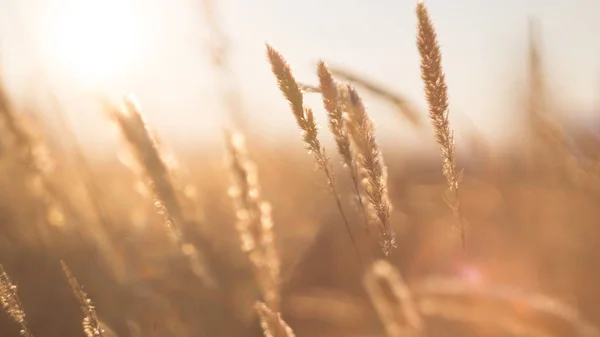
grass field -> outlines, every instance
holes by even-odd
[[[530,36],[527,99],[521,110],[528,141],[507,152],[489,146],[481,135],[461,135],[469,141],[463,152],[457,154],[448,101],[453,89],[446,86],[442,55],[434,25],[424,2],[416,4],[415,53],[419,54],[426,111],[414,110],[412,101],[350,72],[320,62],[314,67],[319,83],[308,83],[296,78],[283,50],[267,44],[264,56],[274,75],[272,90],[280,90],[290,109],[281,112],[297,123],[299,132],[278,143],[264,138],[250,116],[242,116],[231,104],[230,123],[223,126],[223,146],[200,152],[190,148],[167,149],[132,95],[115,102],[100,96],[96,103],[113,122],[121,138],[120,160],[101,157],[81,145],[65,125],[61,128],[62,144],[44,126],[39,112],[27,113],[19,109],[5,89],[0,98],[0,299],[7,314],[0,316],[1,336],[230,336],[317,337],[424,336],[600,336],[600,289],[595,267],[600,259],[600,139],[591,131],[566,129],[554,115],[544,80],[543,54],[534,33]],[[363,96],[391,102],[406,121],[438,144],[440,154],[400,151],[378,140],[376,123]],[[306,97],[319,97],[327,118],[318,121]],[[216,49],[214,66],[227,76],[229,70]]]

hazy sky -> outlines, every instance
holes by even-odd
[[[60,85],[63,94],[69,97],[70,107],[69,116],[83,138],[102,142],[107,136],[105,117],[84,105],[84,91],[92,89],[114,95],[136,92],[149,120],[168,141],[198,144],[220,135],[220,117],[223,113],[218,94],[219,89],[205,49],[206,30],[200,0],[0,0],[4,19],[2,25],[5,51],[4,62],[14,90],[21,92],[36,82],[37,76],[32,62],[37,58]],[[592,114],[600,99],[600,0],[428,0],[427,4],[438,32],[449,89],[452,120],[458,132],[475,126],[493,139],[516,129],[512,116],[518,115],[520,89],[524,86],[528,15],[536,16],[541,23],[545,63],[558,106],[566,112]],[[233,67],[239,80],[245,113],[270,137],[283,133],[298,137],[286,103],[279,94],[265,57],[265,42],[271,43],[287,58],[300,80],[315,82],[314,65],[318,59],[347,68],[383,83],[413,100],[419,108],[424,108],[418,56],[415,44],[415,0],[216,0],[217,10],[223,30],[230,36]],[[379,137],[396,142],[410,142],[416,134],[390,107],[365,94],[366,103],[377,125]],[[321,112],[319,101],[315,98],[308,101]]]

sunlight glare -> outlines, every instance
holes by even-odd
[[[120,76],[126,75],[128,68],[134,65],[141,58],[142,50],[141,46],[142,30],[139,14],[131,0],[63,0],[56,2],[51,11],[47,13],[48,23],[45,41],[51,58],[57,64],[60,69],[68,72],[67,76],[73,76],[80,85],[96,87],[109,84],[110,80]]]

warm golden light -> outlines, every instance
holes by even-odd
[[[67,71],[69,76],[74,76],[81,85],[89,86],[108,85],[112,78],[125,75],[128,69],[138,61],[142,54],[141,49],[142,27],[139,19],[140,13],[136,11],[131,0],[62,0],[54,3],[53,7],[46,13],[47,21],[44,42],[52,60],[57,63],[62,71]]]

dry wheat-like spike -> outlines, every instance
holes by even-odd
[[[186,257],[194,274],[202,280],[205,286],[214,287],[216,284],[206,265],[204,255],[195,247],[184,239],[181,230],[181,226],[186,220],[182,207],[178,199],[177,191],[172,181],[168,167],[161,155],[157,143],[141,113],[139,106],[131,94],[123,102],[123,106],[119,109],[110,108],[112,115],[125,139],[143,170],[154,198],[154,205],[158,213],[163,217],[169,238],[177,246]]]
[[[418,20],[418,33],[417,44],[421,59],[421,74],[425,87],[425,94],[429,109],[429,115],[433,125],[436,138],[441,150],[443,158],[443,173],[447,181],[448,189],[446,199],[454,215],[459,221],[459,227],[463,249],[466,245],[466,241],[464,223],[460,209],[459,196],[459,183],[462,175],[457,171],[455,151],[454,136],[449,124],[448,96],[444,73],[442,67],[442,56],[437,39],[437,35],[424,2],[420,0],[417,5],[416,12]]]
[[[20,162],[26,178],[26,183],[32,195],[41,201],[42,210],[49,224],[60,225],[64,224],[65,217],[65,213],[77,218],[79,215],[75,208],[65,196],[63,192],[52,184],[47,173],[47,168],[52,161],[47,148],[43,143],[36,141],[17,114],[4,85],[0,82],[0,120],[6,128],[7,134],[11,136],[12,149],[12,153]]]
[[[598,174],[592,169],[582,166],[580,161],[569,144],[564,128],[549,113],[548,108],[550,104],[548,99],[547,84],[544,74],[540,35],[538,22],[530,17],[529,26],[529,36],[528,97],[528,107],[527,105],[530,132],[532,132],[534,149],[529,158],[543,160],[535,164],[556,170],[571,182],[583,188],[597,189],[598,181]]]
[[[84,315],[84,318],[82,322],[83,329],[87,337],[100,337],[104,336],[104,331],[98,318],[95,309],[95,307],[92,302],[87,296],[82,287],[76,279],[64,261],[61,261],[61,264],[70,286],[74,294],[80,303],[80,307]]]
[[[295,79],[289,66],[281,54],[272,47],[267,44],[267,54],[272,67],[272,70],[277,79],[279,87],[281,91],[290,105],[292,112],[303,135],[303,141],[306,143],[308,151],[314,155],[318,167],[326,173],[329,187],[332,188],[336,182],[331,171],[328,157],[318,138],[318,130],[312,109],[304,106],[303,97],[301,90]]]
[[[361,254],[344,211],[342,205],[336,186],[334,173],[330,165],[329,159],[318,138],[318,130],[312,109],[304,106],[303,95],[297,82],[288,64],[281,54],[267,43],[267,54],[273,73],[277,80],[278,85],[282,93],[288,102],[298,125],[302,132],[304,142],[306,143],[308,151],[313,154],[317,166],[325,173],[329,189],[335,200],[339,211],[343,219],[344,224],[352,242],[354,248],[362,266],[364,266],[364,261]]]
[[[378,219],[380,230],[380,244],[383,252],[386,256],[390,254],[392,249],[396,247],[395,234],[389,223],[390,214],[392,207],[388,194],[387,185],[387,169],[385,165],[378,145],[375,136],[375,127],[368,115],[365,107],[361,99],[355,89],[351,86],[347,84],[346,88],[348,111],[348,118],[347,123],[357,154],[363,186],[371,207],[372,217]]]
[[[350,172],[351,177],[353,181],[355,195],[358,201],[366,223],[365,227],[368,233],[368,222],[367,213],[360,193],[359,182],[359,177],[357,172],[355,160],[352,153],[350,137],[347,128],[344,118],[344,112],[338,92],[338,84],[333,78],[328,68],[324,62],[318,61],[317,72],[319,79],[319,91],[321,92],[323,103],[328,115],[329,123],[329,128],[333,135],[337,146],[338,151],[342,158],[344,165]]]
[[[528,109],[531,127],[536,127],[536,120],[545,109],[544,103],[545,99],[544,95],[545,89],[545,81],[542,66],[540,43],[540,38],[536,21],[531,18],[529,22],[528,51],[528,91],[529,104]]]
[[[582,317],[578,310],[563,303],[555,299],[542,294],[527,292],[523,290],[509,286],[481,283],[475,283],[453,278],[431,277],[417,283],[411,284],[410,287],[416,296],[438,297],[436,296],[471,297],[500,301],[512,306],[521,308],[527,307],[534,311],[548,315],[560,321],[567,323],[576,330],[581,337],[600,337],[600,332],[597,327],[592,324]]]
[[[540,46],[541,43],[536,20],[530,19],[529,24],[528,49],[528,88],[527,117],[530,130],[533,135],[533,153],[531,153],[531,158],[544,159],[553,158],[561,148],[555,148],[558,142],[556,137],[558,128],[550,122],[547,112],[547,107],[546,86],[542,64],[542,60]],[[543,149],[552,153],[544,153]],[[546,163],[536,163],[543,166]]]
[[[24,337],[33,337],[33,336],[28,327],[25,313],[17,292],[17,286],[12,283],[8,275],[5,271],[2,265],[0,265],[0,300],[4,310],[14,321],[20,325],[21,329],[20,334]]]
[[[389,337],[417,336],[422,335],[424,329],[424,325],[415,302],[414,303],[412,292],[404,281],[398,270],[388,262],[383,260],[379,260],[374,263],[371,268],[364,276],[364,284],[368,294],[380,317]],[[385,290],[382,286],[383,281],[386,286],[391,292]],[[388,297],[388,293],[392,294],[393,298]]]
[[[253,266],[256,279],[261,289],[263,299],[272,310],[278,310],[280,299],[280,260],[274,239],[273,226],[271,215],[271,207],[269,203],[262,200],[260,193],[260,187],[255,165],[248,157],[243,134],[236,132],[227,132],[226,139],[230,161],[230,166],[232,185],[230,189],[230,194],[234,200],[236,205],[237,224],[236,228],[240,236],[242,249],[248,256]]]
[[[282,318],[280,313],[272,310],[264,303],[258,302],[255,306],[255,310],[259,316],[261,323],[261,327],[265,336],[266,337],[296,337],[293,331]]]
[[[555,336],[541,329],[523,323],[513,317],[496,313],[491,314],[481,309],[476,306],[460,304],[455,301],[443,300],[431,297],[427,297],[419,300],[419,309],[424,316],[434,316],[443,318],[447,320],[455,321],[463,323],[470,323],[485,326],[493,326],[508,333],[516,336],[529,337],[555,337]]]
[[[222,89],[220,93],[222,97],[223,103],[231,121],[238,129],[246,131],[247,126],[247,117],[244,113],[241,103],[241,95],[235,74],[231,66],[230,38],[224,30],[218,17],[217,8],[220,3],[215,0],[202,0],[204,12],[204,17],[208,34],[207,49],[210,55],[212,64],[222,85]]]
[[[548,112],[549,103],[547,93],[547,85],[543,69],[541,45],[541,39],[537,23],[532,17],[529,22],[528,64],[528,97],[527,116],[530,130],[533,136],[533,152],[530,157],[542,161],[535,164],[560,170],[558,171],[577,184],[580,176],[584,178],[588,174],[581,166],[569,147],[564,130],[561,126]]]
[[[161,209],[170,220],[166,222],[170,234],[176,237],[181,236],[179,227],[184,221],[184,217],[177,196],[176,190],[172,183],[168,168],[162,157],[158,148],[157,143],[149,129],[148,125],[141,114],[140,109],[133,97],[129,96],[124,100],[122,108],[118,111],[114,111],[113,116],[136,158],[151,184],[151,189],[155,197],[156,206]]]

